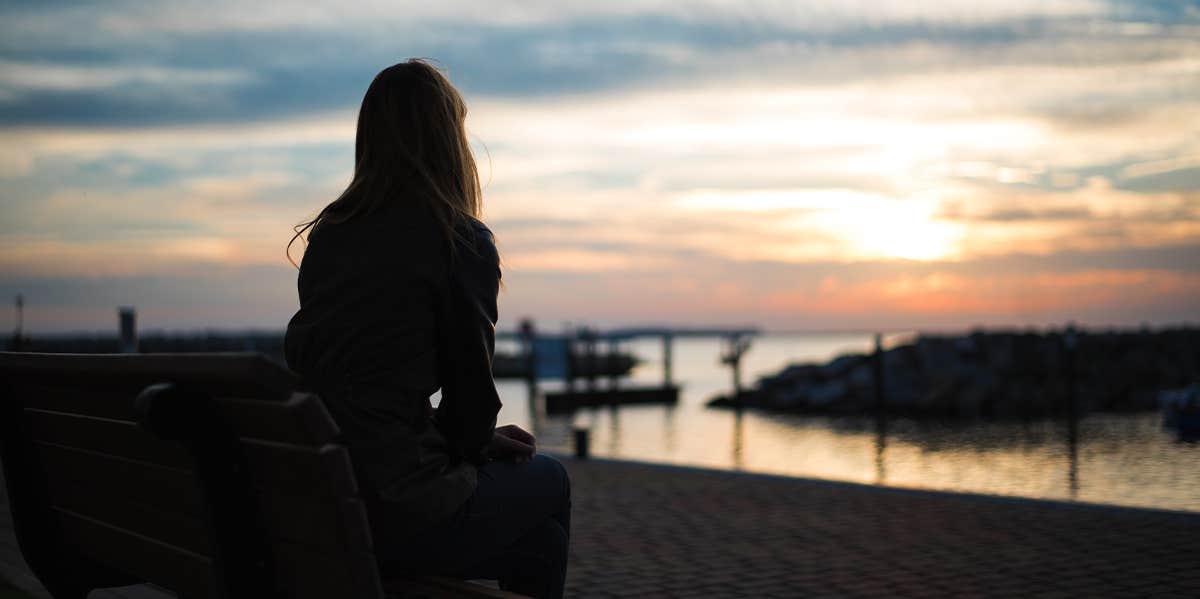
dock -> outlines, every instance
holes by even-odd
[[[559,414],[570,413],[579,408],[588,407],[644,404],[673,405],[678,402],[680,388],[676,385],[662,385],[664,386],[609,388],[548,392],[543,393],[545,400],[545,409],[548,414]]]
[[[855,597],[1200,597],[1200,570],[1196,566],[1196,542],[1200,537],[1200,514],[1028,499],[901,489],[857,484],[609,460],[574,460],[563,457],[573,484],[573,510],[567,597]],[[29,584],[33,577],[12,578],[24,567],[15,553],[6,503],[0,513],[0,570],[11,582]],[[161,597],[159,593],[127,590],[92,594],[93,599]]]

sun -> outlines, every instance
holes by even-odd
[[[860,258],[887,258],[928,261],[952,258],[956,252],[956,248],[961,232],[956,225],[938,220],[929,205],[919,200],[898,200],[887,198],[875,199],[844,204],[835,208],[840,231]]]

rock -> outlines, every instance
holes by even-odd
[[[1164,388],[1177,387],[1200,381],[1200,328],[1182,328],[1159,331],[1112,331],[1024,332],[975,330],[966,336],[922,335],[908,345],[890,349],[881,356],[884,385],[884,409],[889,413],[917,416],[973,418],[1027,418],[1093,410],[1129,411],[1155,409],[1156,392]],[[742,406],[798,412],[861,413],[875,411],[875,361],[872,355],[847,354],[823,364],[795,364],[760,380],[752,396],[742,396]]]

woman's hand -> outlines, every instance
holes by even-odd
[[[490,460],[511,461],[517,463],[523,463],[529,461],[536,452],[536,442],[534,436],[515,425],[505,425],[494,430],[493,437],[485,449],[485,454]]]

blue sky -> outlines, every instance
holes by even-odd
[[[112,329],[116,304],[136,304],[144,328],[282,328],[295,308],[294,270],[282,254],[292,227],[333,198],[350,177],[356,105],[375,71],[410,56],[434,57],[464,92],[484,182],[487,219],[499,238],[505,261],[504,325],[529,314],[549,323],[748,323],[777,328],[890,328],[1060,324],[1070,319],[1099,326],[1200,321],[1200,4],[1192,2],[885,2],[548,2],[340,3],[136,2],[3,4],[0,20],[0,297],[25,294],[33,331]]]

